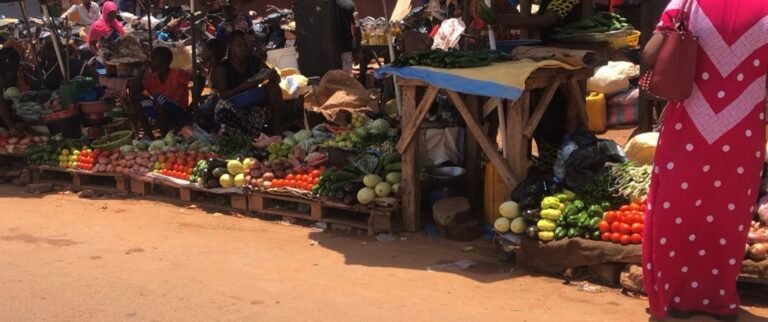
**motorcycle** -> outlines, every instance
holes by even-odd
[[[265,45],[266,50],[278,49],[286,47],[287,40],[285,32],[282,28],[283,25],[293,21],[294,17],[292,9],[280,9],[274,6],[269,6],[267,10],[268,14],[253,21],[254,30]]]

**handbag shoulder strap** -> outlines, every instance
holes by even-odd
[[[688,28],[688,24],[693,5],[693,0],[683,0],[683,4],[673,22],[673,26],[678,27],[682,23],[687,31]]]

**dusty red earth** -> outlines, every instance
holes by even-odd
[[[458,243],[417,234],[401,235],[393,243],[383,243],[370,236],[338,232],[319,232],[300,225],[285,225],[256,219],[214,215],[203,211],[143,200],[98,200],[80,199],[74,194],[29,195],[9,186],[0,185],[0,318],[7,321],[313,321],[647,321],[645,300],[622,295],[619,290],[609,288],[600,293],[584,292],[554,276],[539,276],[514,265],[498,262],[490,242]],[[768,313],[765,288],[745,288],[749,294],[741,311],[741,321],[767,321]],[[462,259],[474,260],[478,265],[463,271],[429,272],[426,267]],[[474,251],[464,252],[464,246],[475,246]],[[703,318],[692,321],[710,321]]]

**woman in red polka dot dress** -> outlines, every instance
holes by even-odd
[[[645,288],[649,295],[650,313],[653,317],[687,317],[694,313],[710,314],[721,320],[736,320],[739,299],[735,285],[741,266],[747,234],[757,198],[764,163],[766,75],[768,63],[768,1],[760,0],[747,1],[691,0],[689,29],[699,38],[695,85],[691,96],[683,102],[673,102],[668,105],[665,118],[661,128],[648,201],[643,246],[643,262]],[[661,18],[660,29],[669,28],[685,1],[672,0]]]

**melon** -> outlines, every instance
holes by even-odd
[[[386,175],[386,181],[390,183],[391,184],[395,184],[400,183],[402,178],[401,173],[397,172],[393,172]]]
[[[505,233],[509,231],[510,229],[510,221],[509,219],[504,217],[499,217],[501,218],[496,219],[494,223],[494,230],[500,233]]]
[[[391,185],[387,182],[381,182],[376,185],[375,189],[374,189],[377,196],[381,197],[385,197],[389,196],[392,190]]]
[[[376,195],[375,192],[372,188],[366,187],[358,191],[357,196],[358,201],[363,205],[368,204],[373,201]]]
[[[238,174],[234,177],[233,182],[235,187],[243,187],[247,181],[243,173],[239,173],[241,174]]]
[[[230,188],[234,186],[234,181],[231,175],[229,174],[223,174],[219,179],[219,181],[220,185],[224,188]]]
[[[382,178],[377,175],[371,174],[364,176],[363,181],[366,187],[370,188],[374,188],[380,183],[383,181]]]
[[[521,215],[520,214],[519,207],[517,203],[513,201],[507,201],[503,203],[502,203],[499,208],[499,212],[502,216],[511,219],[513,219]]]
[[[241,162],[237,160],[229,160],[227,164],[227,170],[231,175],[235,175],[243,173],[245,168]]]

